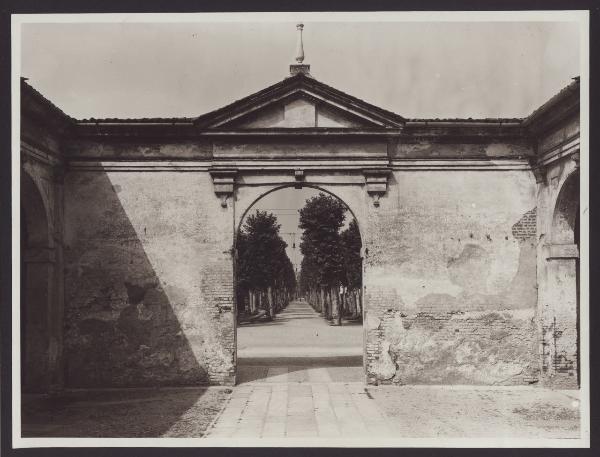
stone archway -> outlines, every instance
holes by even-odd
[[[578,238],[578,233],[575,232],[579,211],[579,174],[576,170],[566,178],[557,197],[553,215],[551,238],[552,244],[561,245],[574,245]]]
[[[260,190],[258,196],[254,197],[250,204],[246,205],[244,209],[235,220],[236,226],[235,232],[238,233],[245,217],[255,205],[255,204],[266,196],[282,189],[299,186],[297,184],[284,184],[280,185],[274,186],[266,190]],[[325,193],[341,201],[346,207],[358,224],[363,243],[364,243],[364,239],[362,223],[357,216],[358,212],[354,209],[333,191],[328,189],[324,186],[310,183],[303,183],[301,187],[314,189]]]
[[[356,222],[361,240],[361,260],[364,259],[365,236],[364,209],[360,205],[364,203],[363,199],[358,200],[354,199],[350,205],[346,201],[353,191],[364,192],[359,186],[347,186],[345,199],[339,196],[336,188],[331,189],[326,185],[310,183],[289,183],[283,183],[262,185],[256,187],[236,186],[237,196],[235,200],[235,207],[241,209],[235,211],[234,226],[234,284],[238,283],[236,270],[237,250],[236,244],[238,235],[246,218],[262,199],[283,189],[297,188],[295,189],[309,188],[332,197],[341,202],[348,212],[347,215]],[[236,316],[239,306],[237,293],[234,293],[235,303],[233,307],[234,311],[235,357],[236,383],[240,382],[238,355],[238,324]],[[361,325],[361,338],[360,345],[362,349],[361,354],[363,379],[366,380],[366,333]],[[361,303],[359,316],[362,316],[361,323],[364,319],[366,307],[364,289],[364,275],[365,263],[361,261],[362,277],[362,284],[360,288]],[[360,367],[358,360],[356,367]],[[301,241],[298,236],[297,242]]]
[[[579,208],[579,172],[574,170],[564,181],[557,196],[552,215],[552,221],[550,235],[550,243],[546,245],[547,253],[547,281],[551,291],[548,298],[548,304],[553,311],[552,322],[547,323],[551,328],[551,339],[548,343],[551,348],[550,358],[551,362],[550,372],[554,378],[553,384],[569,386],[579,385],[579,306]]]
[[[21,172],[21,343],[21,384],[24,391],[33,392],[46,392],[50,384],[49,347],[50,332],[49,325],[49,317],[50,302],[53,292],[54,258],[54,250],[52,250],[47,207],[39,188],[33,178],[26,172]]]

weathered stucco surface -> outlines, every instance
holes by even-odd
[[[212,191],[212,184],[207,174],[73,172],[66,177],[65,194],[67,230],[65,235],[67,320],[66,341],[67,383],[72,386],[88,386],[227,383],[233,380],[233,353],[234,345],[232,303],[231,214],[220,206]]]
[[[536,309],[535,182],[530,172],[504,171],[480,173],[458,171],[450,173],[432,172],[396,172],[387,195],[380,200],[380,207],[370,209],[365,275],[367,310],[367,374],[371,382],[390,383],[508,384],[530,382],[537,378],[535,315]]]

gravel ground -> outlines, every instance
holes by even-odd
[[[22,437],[31,437],[202,437],[207,428],[231,395],[231,389],[216,387],[198,388],[130,389],[68,392],[58,397],[51,397],[35,395],[24,395],[22,402]]]
[[[458,387],[420,386],[384,386],[366,388],[368,393],[385,413],[393,425],[399,436],[413,438],[434,436],[460,438],[508,437],[513,438],[579,438],[579,391],[555,391],[539,388]]]

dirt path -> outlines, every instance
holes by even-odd
[[[197,388],[121,389],[67,392],[55,397],[36,395],[24,395],[22,402],[22,437],[117,437],[121,438],[150,437],[202,437],[205,431],[220,411],[231,393],[231,389],[218,387]]]

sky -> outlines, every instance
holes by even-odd
[[[574,22],[419,22],[306,22],[303,35],[306,60],[315,78],[361,99],[409,118],[525,117],[579,75],[579,27]],[[131,117],[195,117],[251,94],[285,78],[295,55],[296,29],[294,22],[204,22],[200,23],[106,23],[86,24],[50,23],[22,24],[21,75],[29,78],[31,84],[66,113],[76,118]]]

